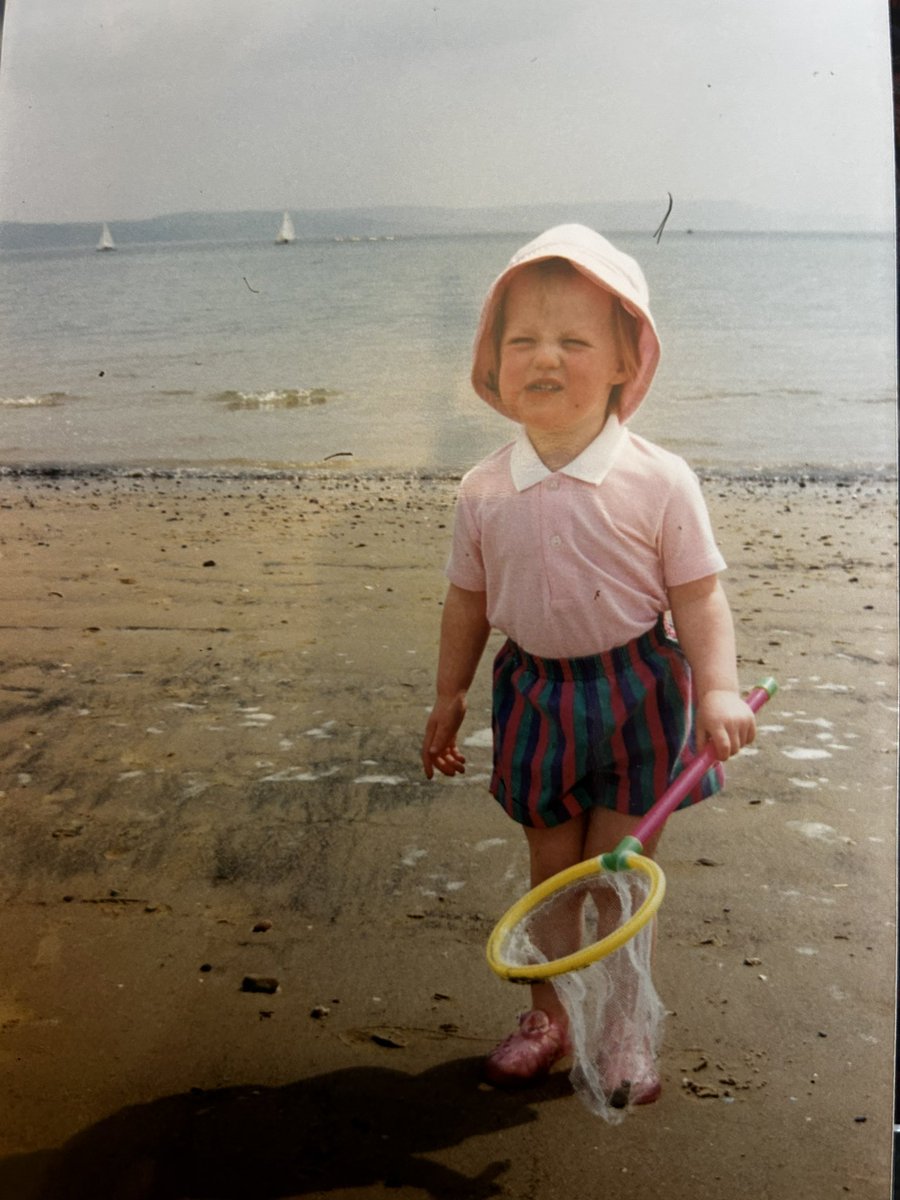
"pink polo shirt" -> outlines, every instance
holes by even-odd
[[[717,547],[698,480],[683,459],[633,434],[611,414],[598,438],[562,470],[551,473],[541,461],[522,428],[516,441],[493,453],[466,474],[461,483],[447,577],[461,589],[487,592],[487,615],[491,624],[536,656],[556,658],[593,655],[624,644],[647,631],[668,608],[667,588],[723,571],[726,565]]]

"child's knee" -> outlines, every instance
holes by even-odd
[[[530,854],[532,885],[539,883],[583,860],[587,820],[586,814],[580,814],[561,824],[546,828],[524,827]]]

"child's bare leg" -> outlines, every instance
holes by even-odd
[[[582,861],[588,824],[588,814],[581,814],[562,824],[551,828],[538,828],[524,827],[529,847],[531,866],[531,886],[534,887],[556,874]],[[555,911],[553,925],[535,930],[537,945],[550,960],[575,951],[580,947],[581,905],[580,900],[574,908],[559,909]],[[551,981],[539,981],[531,985],[532,1007],[542,1010],[563,1027],[567,1028],[567,1017]]]
[[[542,1078],[566,1051],[567,1016],[550,981],[532,984],[532,1010],[520,1017],[518,1031],[501,1042],[486,1058],[484,1068],[486,1079],[500,1086],[523,1086]],[[526,829],[531,861],[531,884],[535,886],[581,860],[587,818],[582,815],[552,829]],[[533,933],[535,942],[550,959],[577,949],[582,907],[580,903],[571,910],[557,913]]]
[[[631,835],[642,818],[623,815],[613,810],[597,807],[589,811],[583,846],[582,859],[595,857],[615,849],[624,837]],[[646,857],[653,858],[661,835],[661,830],[643,844],[642,854]],[[617,913],[610,913],[611,925],[617,922]],[[603,914],[601,910],[600,914],[601,928],[603,925]]]
[[[656,1099],[660,1091],[652,1051],[639,1032],[620,1017],[608,1022],[605,1030],[602,1057],[597,1064],[613,1098],[612,1103],[645,1103]],[[616,848],[623,838],[633,832],[640,819],[598,808],[591,810],[585,844],[585,858],[592,857]],[[598,912],[599,930],[603,935],[622,922],[621,905],[616,891],[608,886],[598,888],[592,893]],[[635,1009],[637,993],[627,989],[616,996],[626,1011]],[[660,838],[658,834],[645,841],[642,853],[647,857],[654,856]],[[652,924],[651,957],[656,940],[656,920]]]

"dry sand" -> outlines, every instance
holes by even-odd
[[[897,668],[894,482],[708,479],[705,490],[729,565],[725,580],[738,624],[743,684],[773,673],[782,689],[763,712],[757,748],[731,765],[724,794],[671,821],[659,851],[668,882],[655,981],[667,1008],[661,1100],[612,1129],[581,1106],[562,1071],[537,1090],[511,1096],[479,1084],[477,1064],[527,998],[489,973],[482,950],[494,920],[526,885],[525,841],[486,794],[487,669],[475,684],[466,734],[475,735],[465,779],[427,783],[419,772],[418,747],[431,692],[454,481],[332,474],[283,479],[0,477],[0,867],[3,895],[0,935],[0,1197],[16,1200],[127,1200],[246,1197],[576,1197],[815,1200],[839,1196],[885,1200],[891,1157]],[[275,993],[241,990],[249,976],[278,981]]]

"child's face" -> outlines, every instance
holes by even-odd
[[[500,344],[499,393],[505,411],[534,435],[565,435],[587,445],[601,431],[606,419],[611,389],[627,378],[614,331],[613,316],[614,297],[577,272],[554,271],[549,274],[526,270],[513,277],[506,294],[504,327]]]

